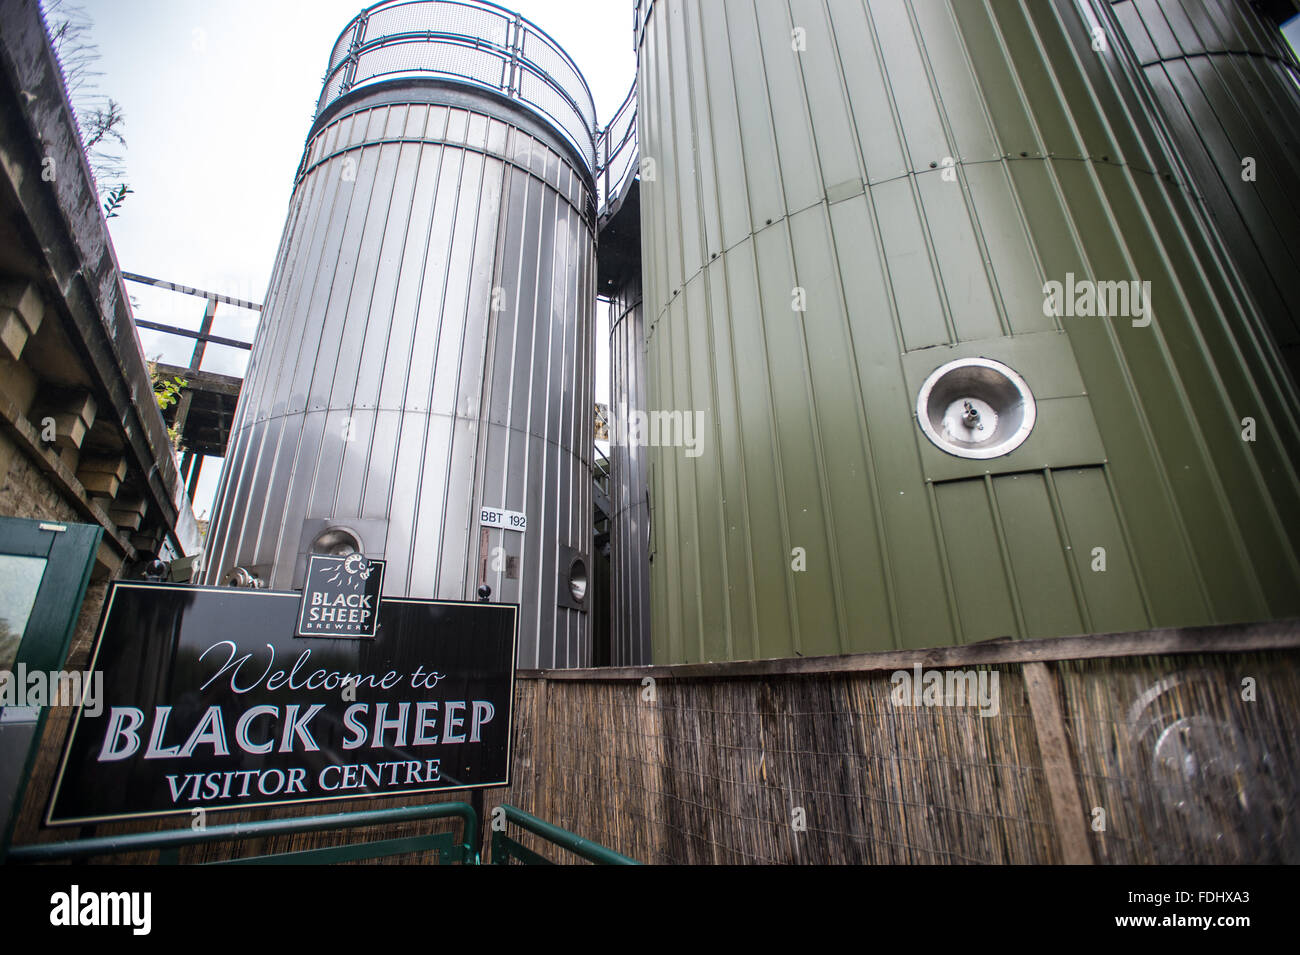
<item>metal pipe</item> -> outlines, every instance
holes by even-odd
[[[407,822],[456,816],[464,821],[462,844],[466,859],[474,858],[469,836],[477,829],[478,816],[472,806],[462,801],[298,818],[265,820],[212,827],[202,830],[181,829],[149,833],[132,833],[77,840],[10,847],[5,862],[33,863],[100,855],[177,848],[182,846],[269,836]]]
[[[507,820],[549,841],[594,863],[608,865],[640,865],[640,862],[540,819],[522,810],[507,804],[501,804],[500,808],[504,811]]]

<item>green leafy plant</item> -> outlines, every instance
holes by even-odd
[[[110,191],[107,196],[104,202],[105,218],[110,219],[118,216],[117,210],[126,196],[134,191],[124,184],[120,184],[117,188]]]
[[[188,381],[178,376],[167,379],[158,374],[153,381],[154,392],[159,408],[164,410],[177,402],[181,390],[188,386]]]
[[[177,403],[181,391],[188,386],[188,381],[180,376],[167,377],[158,368],[158,359],[150,359],[147,363],[154,396],[160,410],[163,411]],[[181,438],[178,425],[174,424],[168,428],[168,435],[174,448],[182,450]]]

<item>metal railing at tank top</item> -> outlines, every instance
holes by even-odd
[[[594,173],[598,132],[593,96],[575,63],[549,35],[528,20],[487,0],[387,0],[364,9],[341,33],[332,51],[317,106],[317,116],[342,95],[377,81],[412,76],[437,75],[495,91],[530,108],[555,125]]]
[[[552,123],[578,153],[597,182],[599,209],[624,185],[636,154],[636,92],[635,83],[607,128],[598,126],[593,95],[575,63],[549,35],[530,21],[487,0],[384,0],[365,9],[346,26],[333,47],[315,112],[318,118],[331,103],[349,92],[382,80],[433,75],[488,89],[515,100]]]
[[[639,147],[637,131],[637,85],[634,81],[620,106],[609,123],[600,133],[597,140],[597,180],[599,216],[603,218],[612,204],[623,195],[628,184],[637,176],[639,169]]]

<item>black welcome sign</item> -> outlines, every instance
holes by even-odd
[[[295,634],[305,602],[301,594],[119,582],[111,585],[90,668],[104,675],[101,699],[78,709],[45,821],[52,826],[167,814],[508,785],[518,608],[511,605],[385,598],[379,601],[374,639],[302,638]]]

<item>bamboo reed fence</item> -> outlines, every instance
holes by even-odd
[[[1274,623],[1023,641],[853,656],[664,667],[521,672],[517,687],[511,787],[484,793],[485,853],[497,804],[508,803],[644,862],[678,864],[1262,863],[1300,861],[1300,620]],[[899,705],[897,673],[997,675],[997,713],[982,715],[979,705]],[[183,863],[310,848],[446,828],[442,822],[194,847],[181,853]],[[37,828],[63,732],[52,718],[16,842],[70,837]],[[353,802],[306,805],[270,812],[219,813],[222,822],[364,808]],[[521,843],[558,862],[581,861],[522,832],[511,832]],[[174,827],[174,820],[96,827],[96,835]],[[409,804],[414,799],[367,800],[364,809]],[[387,861],[429,862],[419,855]]]

